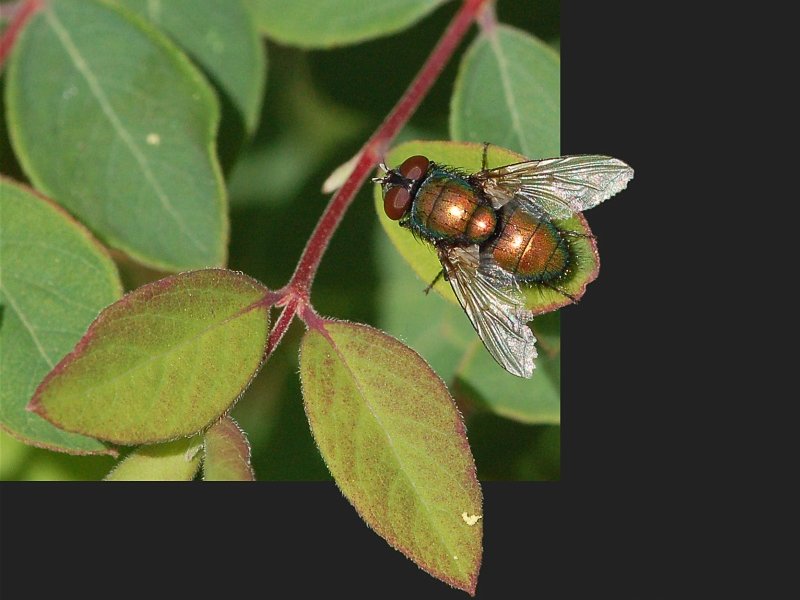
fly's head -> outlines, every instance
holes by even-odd
[[[417,191],[428,173],[432,163],[424,156],[417,155],[408,158],[395,169],[387,169],[382,165],[387,174],[381,178],[374,178],[373,181],[381,184],[383,188],[384,210],[389,219],[400,221],[409,211]]]

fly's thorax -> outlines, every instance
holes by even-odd
[[[532,282],[549,282],[557,280],[564,276],[569,270],[571,259],[569,244],[562,233],[554,224],[547,220],[540,219],[518,207],[510,207],[506,205],[501,213],[498,235],[488,243],[483,250],[490,253],[494,260],[499,266],[515,275],[518,280]]]
[[[416,191],[409,216],[408,225],[423,237],[431,240],[458,243],[483,243],[495,232],[498,218],[495,210],[465,178],[445,170],[434,168]]]

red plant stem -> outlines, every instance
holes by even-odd
[[[388,147],[391,141],[410,118],[441,72],[482,7],[488,0],[465,0],[449,26],[414,80],[382,124],[361,149],[359,158],[349,177],[330,201],[305,247],[291,280],[284,290],[293,292],[307,299],[309,289],[326,248],[343,215],[348,208],[369,173],[373,169]]]
[[[266,348],[265,356],[269,357],[275,348],[280,342],[284,334],[288,328],[298,310],[300,302],[296,299],[289,301],[284,309],[276,321],[269,335]]]
[[[1,70],[21,30],[33,15],[41,9],[43,4],[41,0],[26,0],[22,5],[17,7],[12,19],[0,38],[0,68]]]

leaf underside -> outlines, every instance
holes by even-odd
[[[323,330],[309,329],[301,344],[301,377],[306,411],[317,445],[338,486],[370,527],[424,570],[459,589],[474,592],[481,558],[482,499],[473,461],[466,438],[463,422],[444,384],[418,354],[384,333],[366,326],[340,322],[325,322]]]
[[[143,446],[134,450],[114,467],[105,478],[106,481],[188,481],[192,480],[200,467],[202,436],[195,436],[166,443],[149,446]]]
[[[205,432],[203,470],[203,479],[207,481],[247,481],[254,480],[254,475],[250,461],[251,450],[250,445],[244,433],[234,420],[227,415]]]
[[[218,269],[209,269],[172,276],[137,289],[103,311],[71,353],[58,363],[39,387],[31,403],[31,408],[61,428],[121,444],[155,443],[193,434],[208,426],[228,410],[248,385],[261,363],[269,328],[268,306],[261,301],[267,290],[261,284],[239,273]]]

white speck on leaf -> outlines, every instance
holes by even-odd
[[[462,518],[468,526],[472,526],[476,524],[478,520],[482,519],[482,515],[470,515],[466,512],[461,513]]]
[[[146,138],[147,143],[151,145],[159,145],[161,141],[160,135],[156,133],[149,133]]]

